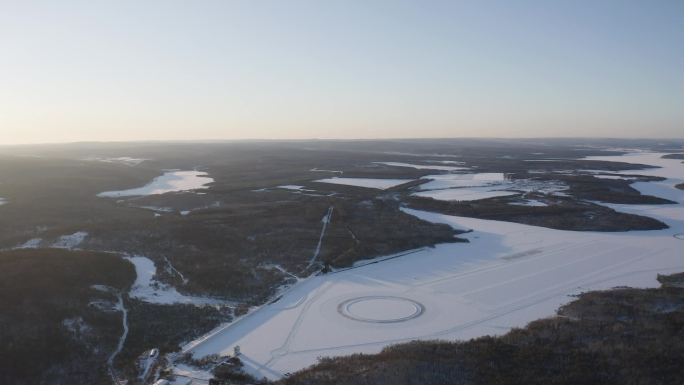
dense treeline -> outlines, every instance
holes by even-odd
[[[475,201],[458,202],[454,201],[442,201],[429,198],[417,197],[410,197],[408,202],[411,208],[461,216],[513,222],[556,229],[562,230],[585,231],[619,231],[642,230],[655,230],[669,228],[666,224],[656,219],[644,216],[619,212],[610,208],[589,202],[577,201],[571,198],[546,196],[539,195],[539,199],[549,202],[548,206],[536,207],[511,205],[509,197],[487,199]],[[535,198],[538,196],[529,196]]]
[[[113,350],[122,331],[121,314],[116,311],[104,311],[93,306],[94,301],[106,307],[115,303],[116,297],[112,293],[94,289],[91,285],[105,285],[120,291],[127,291],[135,278],[133,266],[118,256],[106,254],[80,251],[76,252],[53,249],[21,250],[0,252],[0,356],[0,383],[17,385],[58,384],[110,384],[106,369],[106,358]]]
[[[129,333],[123,350],[117,358],[117,365],[122,368],[128,378],[135,378],[138,374],[134,365],[137,357],[153,348],[158,348],[162,354],[178,351],[181,344],[190,341],[199,336],[210,331],[221,323],[232,320],[229,308],[218,309],[210,306],[200,307],[188,304],[162,305],[152,304],[132,299],[127,301],[129,328]]]
[[[684,274],[659,278],[663,286],[658,289],[618,289],[583,294],[575,301],[559,309],[559,317],[533,322],[523,329],[515,329],[502,337],[485,337],[465,342],[415,342],[389,347],[375,355],[360,354],[339,358],[324,358],[316,365],[280,382],[284,385],[372,385],[425,385],[438,384],[515,385],[519,384],[578,385],[612,384],[619,385],[642,384],[658,384],[667,385],[684,383],[681,359],[684,355]]]

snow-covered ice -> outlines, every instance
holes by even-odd
[[[504,173],[472,173],[470,174],[454,174],[432,175],[422,177],[431,181],[421,185],[420,190],[412,195],[447,201],[471,201],[518,194],[522,192],[533,192],[550,193],[567,189],[566,185],[557,181],[539,181],[532,179],[518,179],[514,180],[507,178]]]
[[[317,180],[315,182],[335,184],[354,186],[368,188],[372,188],[384,190],[413,181],[410,179],[390,179],[368,178],[355,178],[333,177],[334,178],[329,178]]]
[[[433,170],[450,171],[454,171],[469,170],[469,167],[446,166],[440,165],[422,165],[406,163],[398,162],[375,162],[373,163],[389,166],[410,168],[419,169]]]
[[[471,173],[469,174],[453,174],[429,175],[422,178],[423,179],[429,179],[430,181],[422,185],[421,186],[421,190],[430,190],[465,187],[477,187],[502,184],[506,181],[505,174],[503,173]]]
[[[486,187],[473,187],[471,188],[466,187],[462,188],[444,189],[424,191],[411,194],[415,196],[431,198],[438,200],[453,201],[471,201],[518,194],[517,192],[501,190],[492,190],[492,188]]]
[[[207,175],[207,173],[198,171],[169,171],[158,177],[154,178],[153,181],[142,187],[119,191],[109,191],[98,194],[99,197],[117,198],[118,197],[138,196],[162,194],[170,192],[185,191],[200,189],[204,188],[215,180]]]
[[[651,182],[635,182],[630,185],[642,194],[655,196],[668,199],[678,204],[652,205],[636,205],[614,204],[595,202],[614,209],[618,211],[647,216],[657,219],[665,223],[673,229],[680,229],[680,233],[684,232],[684,191],[674,187],[678,184],[684,183],[684,163],[676,159],[662,159],[663,153],[637,152],[626,154],[622,156],[595,156],[585,158],[591,160],[621,161],[658,166],[659,167],[640,170],[629,170],[616,172],[620,174],[643,175],[667,178],[663,181]]]
[[[684,271],[684,256],[681,251],[682,241],[672,235],[684,233],[684,205],[680,198],[677,205],[649,205],[650,209],[624,205],[638,212],[652,214],[672,226],[666,230],[616,233],[563,231],[514,223],[453,216],[407,209],[403,211],[424,220],[473,231],[462,235],[469,243],[442,244],[405,253],[398,257],[300,280],[276,301],[263,306],[235,322],[224,326],[185,346],[183,350],[199,357],[211,354],[230,354],[235,345],[240,345],[245,369],[258,377],[277,378],[315,363],[319,357],[378,352],[387,345],[418,339],[462,340],[485,335],[498,335],[536,319],[553,315],[559,306],[572,300],[570,296],[584,291],[622,286],[657,287],[656,275]],[[669,178],[656,189],[673,197],[668,189],[684,175],[684,165],[678,162],[649,172]],[[367,322],[374,320],[393,322]]]

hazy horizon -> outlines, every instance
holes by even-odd
[[[0,6],[0,48],[3,52],[0,81],[0,145],[16,144],[124,141],[185,141],[450,138],[684,138],[684,25],[684,3],[676,1],[582,1],[563,3],[536,1],[375,1],[262,1],[205,1],[197,2],[165,1],[96,3],[83,1],[48,2],[30,1]]]
[[[549,140],[564,141],[619,141],[629,142],[634,141],[666,141],[670,140],[678,142],[684,141],[684,137],[616,137],[588,136],[522,137],[505,137],[497,136],[487,137],[467,136],[455,137],[397,137],[391,138],[387,137],[365,138],[265,138],[213,139],[209,138],[183,139],[134,139],[112,140],[87,140],[40,142],[8,143],[0,142],[0,146],[5,147],[66,145],[95,144],[122,144],[131,143],[172,144],[252,143],[265,142],[352,142],[415,141],[433,141],[442,140],[455,141],[459,140],[482,141],[511,141],[516,142]]]

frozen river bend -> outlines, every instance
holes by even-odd
[[[476,336],[502,334],[514,327],[522,327],[532,320],[553,315],[558,306],[571,300],[568,296],[584,291],[619,286],[656,287],[656,274],[684,271],[684,241],[674,236],[684,232],[684,192],[673,187],[684,178],[684,165],[681,161],[660,159],[660,154],[642,154],[633,158],[620,156],[619,160],[658,165],[662,167],[643,173],[668,177],[667,181],[634,186],[647,194],[664,195],[679,204],[656,206],[627,206],[631,212],[654,216],[668,224],[669,230],[611,233],[562,231],[511,223],[451,216],[406,209],[408,213],[429,221],[449,224],[455,228],[474,230],[464,235],[471,243],[443,244],[406,253],[397,257],[303,280],[286,292],[276,301],[187,345],[184,349],[197,357],[218,353],[230,354],[238,344],[247,370],[258,377],[277,378],[315,363],[318,357],[377,352],[387,345],[418,339],[468,339]]]

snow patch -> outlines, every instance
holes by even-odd
[[[277,186],[277,188],[284,189],[302,191],[300,190],[305,189],[305,187],[300,185],[280,185],[282,186]]]
[[[136,279],[129,294],[133,298],[141,300],[145,302],[157,304],[191,304],[197,306],[218,305],[227,303],[225,301],[204,297],[187,296],[180,293],[172,286],[159,282],[154,278],[156,274],[156,268],[154,262],[148,258],[141,256],[124,257],[131,262],[135,266],[136,274]]]
[[[547,207],[548,205],[547,203],[537,200],[527,199],[527,200],[516,202],[512,202],[508,204],[513,205],[520,206],[539,207]]]
[[[22,244],[15,247],[14,249],[34,249],[39,247],[43,239],[39,238],[33,238],[28,240]]]
[[[142,187],[118,191],[109,191],[98,194],[99,197],[106,197],[110,198],[134,196],[141,196],[162,194],[170,192],[187,191],[206,188],[206,186],[214,181],[206,172],[192,171],[169,171],[158,177],[154,178],[153,181]]]
[[[74,335],[79,336],[88,332],[93,329],[86,323],[82,317],[77,317],[73,318],[69,318],[62,321],[62,326]]]
[[[515,195],[519,194],[518,192],[499,190],[492,190],[491,188],[483,187],[475,187],[471,188],[460,188],[424,191],[418,192],[411,195],[446,201],[472,201],[497,197]]]
[[[496,197],[515,195],[524,192],[530,192],[551,193],[567,189],[566,184],[556,181],[540,181],[532,179],[521,179],[511,180],[503,173],[474,173],[472,174],[454,174],[432,175],[423,178],[431,181],[420,186],[420,191],[411,195],[447,201],[471,201]]]
[[[448,171],[454,171],[469,170],[469,167],[446,166],[434,165],[422,165],[406,163],[398,162],[373,162],[376,164],[380,164],[388,166],[401,167],[419,169],[435,170]]]
[[[334,178],[329,178],[317,180],[315,182],[335,184],[378,189],[384,190],[407,183],[413,181],[410,179],[388,179],[366,178],[354,178],[332,177]]]
[[[64,235],[58,238],[50,247],[56,248],[71,249],[77,248],[85,239],[88,235],[88,232],[80,231],[69,235]]]
[[[313,168],[308,171],[313,172],[327,172],[343,174],[343,171],[339,170],[331,170],[315,168]]]

